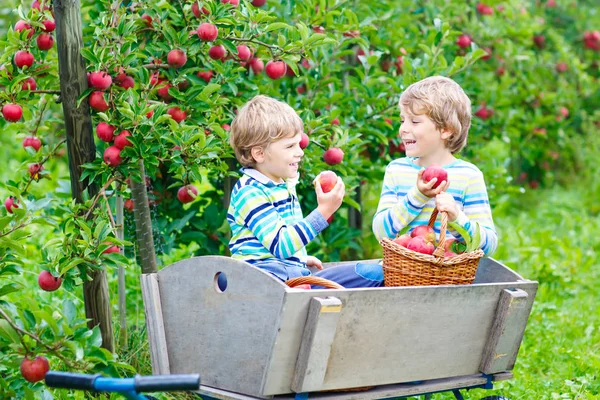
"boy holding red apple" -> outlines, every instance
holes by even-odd
[[[395,238],[400,231],[407,227],[412,231],[420,225],[426,225],[434,208],[447,212],[449,220],[447,238],[460,241],[461,237],[456,228],[461,227],[473,236],[478,225],[481,239],[479,246],[487,256],[497,248],[497,236],[494,226],[483,174],[476,166],[454,156],[466,145],[471,119],[471,102],[460,86],[448,77],[433,76],[410,85],[401,96],[399,104],[402,122],[399,133],[405,146],[406,157],[394,160],[386,168],[380,200],[373,222],[373,231],[378,240],[385,238]],[[439,237],[440,222],[438,217],[434,227],[435,236]]]

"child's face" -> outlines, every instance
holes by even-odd
[[[427,158],[441,158],[451,153],[446,146],[446,140],[450,137],[450,133],[445,129],[439,130],[429,116],[425,114],[415,115],[410,113],[409,110],[401,105],[400,108],[400,114],[402,122],[399,132],[405,147],[406,155],[410,157]]]
[[[298,170],[299,164],[304,154],[303,150],[300,147],[301,133],[294,135],[296,136],[281,139],[269,144],[258,156],[255,156],[256,164],[256,169],[275,182],[279,183],[288,178],[296,178],[298,175]]]

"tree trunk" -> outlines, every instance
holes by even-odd
[[[131,192],[134,205],[134,214],[136,229],[136,241],[138,245],[138,252],[140,256],[140,262],[143,274],[158,272],[153,236],[150,210],[149,206],[146,186],[145,171],[143,159],[138,160],[138,166],[141,178],[141,183],[131,179]]]
[[[58,52],[60,87],[67,141],[72,197],[79,203],[84,202],[84,192],[87,188],[89,198],[95,196],[98,192],[98,187],[87,180],[80,181],[82,170],[81,165],[93,161],[96,155],[92,126],[88,103],[84,100],[78,108],[77,101],[79,97],[87,88],[87,79],[85,62],[80,52],[83,47],[82,26],[80,4],[78,0],[54,0],[53,4],[55,13],[56,33]],[[87,273],[92,280],[84,282],[83,290],[86,315],[90,329],[99,325],[103,341],[102,347],[112,352],[114,351],[112,319],[106,274],[104,270],[91,270]]]

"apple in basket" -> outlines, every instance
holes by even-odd
[[[432,255],[435,249],[433,243],[426,241],[424,237],[420,236],[412,238],[408,243],[406,247],[410,250],[412,250],[419,253]]]
[[[419,237],[423,237],[424,240],[431,243],[435,243],[436,237],[435,232],[433,228],[427,225],[419,225],[412,230],[410,235],[412,238]]]
[[[406,234],[404,234],[394,239],[393,242],[394,242],[404,247],[407,247],[408,242],[412,239],[410,235]]]

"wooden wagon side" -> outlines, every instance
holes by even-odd
[[[201,373],[205,385],[228,391],[259,397],[301,392],[379,385],[508,371],[512,370],[538,284],[524,279],[498,262],[488,259],[482,260],[474,285],[304,291],[290,289],[264,272],[239,261],[217,256],[187,259],[142,278],[155,373]],[[223,294],[217,288],[215,276],[224,272],[229,283]]]

